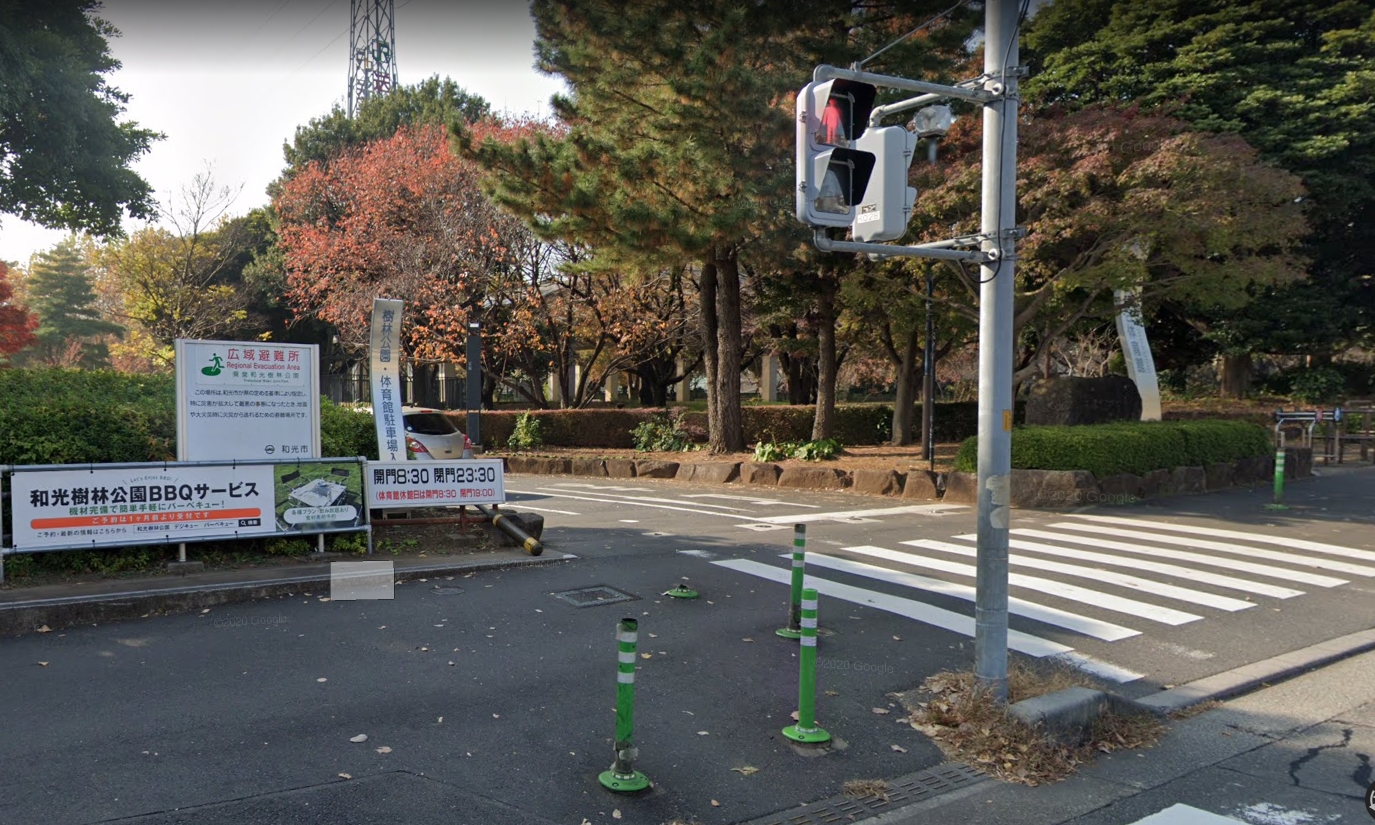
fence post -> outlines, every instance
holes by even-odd
[[[801,637],[801,602],[804,583],[805,563],[806,525],[799,522],[794,527],[792,562],[792,573],[788,621],[787,626],[776,631],[776,635],[786,638],[797,639]]]
[[[648,788],[650,783],[646,775],[633,768],[633,761],[638,755],[638,749],[633,746],[633,717],[634,687],[638,620],[624,617],[617,625],[618,656],[616,724],[614,759],[611,768],[599,774],[599,781],[604,787],[617,792],[634,792]]]
[[[799,657],[799,695],[797,724],[785,727],[781,732],[788,738],[799,743],[818,744],[831,740],[830,734],[816,725],[814,712],[816,681],[818,595],[816,589],[808,588],[802,592],[800,652]]]

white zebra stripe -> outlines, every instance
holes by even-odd
[[[1193,562],[1321,587],[1332,587],[1347,584],[1346,580],[1323,575],[1239,560],[1145,545],[1134,544],[1069,533],[1055,532],[1019,528],[1010,532],[1015,534],[1088,545],[1098,548]]]
[[[813,565],[949,596],[971,602],[975,601],[975,587],[921,576],[871,564],[819,554],[813,554]],[[1031,602],[1019,598],[1009,597],[1009,612],[1024,617],[1070,630],[1107,641],[1116,641],[1141,634],[1137,630]]]
[[[1007,578],[1010,585],[1092,605],[1102,609],[1123,613],[1174,626],[1200,620],[1202,616],[1039,577],[1010,573]],[[976,577],[976,568],[971,565],[930,558],[882,548],[862,546],[844,548],[847,550],[908,565],[928,568],[963,576]]]
[[[1098,535],[1106,535],[1172,545],[1236,554],[1304,567],[1323,569],[1363,576],[1375,576],[1375,568],[1326,559],[1267,550],[1237,544],[1118,528],[1072,522],[1059,522],[1049,526],[1056,529],[1066,529]]]
[[[1255,534],[1242,531],[1182,524],[1174,524],[1162,521],[1130,519],[1121,517],[1094,515],[1076,515],[1077,518],[1104,523],[1153,528],[1220,538],[1230,538],[1330,554],[1364,561],[1375,562],[1375,551],[1362,550],[1328,543],[1268,534]]]
[[[975,625],[973,617],[956,613],[914,600],[893,596],[809,575],[806,579],[806,586],[815,588],[821,594],[852,603],[871,607],[911,619],[970,638],[974,637]],[[1010,628],[1007,633],[1008,649],[1038,658],[1051,656],[1059,658],[1085,670],[1122,683],[1133,681],[1144,675],[1084,655],[1065,645]],[[791,571],[746,559],[713,561],[712,564],[782,584],[790,584]]]
[[[1088,579],[1231,612],[1255,607],[1255,603],[1178,586],[1108,570],[1052,561],[1017,554],[1008,556],[1011,564]],[[977,548],[937,541],[917,540],[901,542],[906,545],[952,553],[968,557],[977,557]],[[974,537],[962,537],[966,540]]]
[[[1170,575],[1185,577],[1190,580],[1225,588],[1285,599],[1303,595],[1304,591],[1198,570],[1193,568],[1146,560],[1134,557],[1126,558],[1112,554],[1081,550],[1012,538],[1009,545],[1013,548],[1112,566],[1118,566]],[[1018,528],[1010,531],[1013,536],[1024,535],[1055,540],[1062,538],[1062,534]],[[978,537],[972,533],[953,537],[962,541],[976,541]],[[1071,541],[1079,537],[1067,536]]]

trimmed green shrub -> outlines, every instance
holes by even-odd
[[[175,382],[171,376],[126,375],[110,371],[82,371],[66,369],[0,369],[0,464],[55,464],[159,461],[175,458]]]
[[[327,398],[321,397],[321,443],[322,457],[350,457],[361,456],[374,460],[379,457],[375,420],[372,413],[334,404]]]
[[[1273,450],[1267,430],[1250,422],[1221,420],[1122,422],[1101,425],[1022,427],[1013,430],[1011,448],[1013,469],[1086,470],[1100,478],[1121,473],[1143,475],[1153,470],[1207,464],[1268,455]],[[955,458],[954,470],[973,473],[977,468],[977,437],[971,437],[962,444]]]
[[[540,419],[535,418],[529,413],[521,413],[515,420],[512,433],[507,440],[507,448],[514,451],[531,450],[543,446],[544,441]]]
[[[632,435],[637,451],[659,452],[668,451],[692,451],[695,446],[690,436],[681,426],[680,422],[665,414],[661,414],[641,423],[634,428]]]

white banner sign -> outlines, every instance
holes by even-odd
[[[176,340],[177,430],[178,460],[199,461],[319,457],[320,445],[318,386],[318,348],[314,345],[213,341]]]
[[[399,376],[400,341],[403,301],[379,298],[374,300],[371,327],[370,354],[370,376],[373,413],[375,417],[380,458],[385,461],[407,461],[407,456],[401,407],[401,388]]]
[[[1120,291],[1115,292],[1116,301],[1123,307],[1117,318],[1116,325],[1122,345],[1128,374],[1136,385],[1142,401],[1141,421],[1160,421],[1162,416],[1158,379],[1146,333],[1139,316],[1139,293]]]
[[[505,503],[503,461],[497,460],[456,460],[397,462],[368,462],[367,467],[368,506],[375,509],[473,504],[498,504]]]
[[[356,459],[342,459],[317,462],[230,464],[150,464],[108,468],[95,467],[28,469],[11,473],[14,549],[18,552],[98,546],[182,542],[267,535],[284,535],[358,529],[366,525],[363,501],[364,468]]]
[[[91,468],[15,472],[11,474],[14,549],[19,551],[86,546],[142,544],[169,541],[194,541],[208,538],[248,536],[276,532],[273,465],[232,466],[159,466],[112,469]]]

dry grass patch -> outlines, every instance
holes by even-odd
[[[880,779],[856,779],[845,782],[842,788],[842,792],[845,796],[854,798],[875,797],[887,801],[891,787],[888,782]]]
[[[910,725],[932,738],[948,756],[976,767],[999,779],[1033,786],[1063,779],[1092,758],[1094,753],[1153,746],[1165,727],[1152,716],[1127,717],[1109,712],[1100,718],[1083,744],[1064,743],[1012,716],[1009,704],[1075,686],[1102,689],[1095,681],[1070,667],[1039,664],[1035,667],[1013,662],[1009,666],[1008,705],[998,703],[977,687],[973,672],[944,671],[927,678],[919,688],[898,696],[910,712]]]
[[[1168,714],[1171,719],[1178,720],[1188,719],[1214,709],[1222,706],[1222,702],[1215,700],[1208,700],[1203,702],[1198,703],[1172,711]]]

